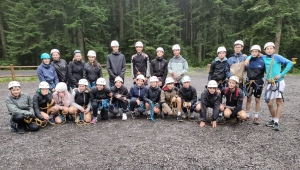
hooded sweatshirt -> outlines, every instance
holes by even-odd
[[[171,100],[174,96],[179,95],[179,89],[176,87],[175,87],[172,89],[170,89],[165,85],[162,89],[160,97],[160,100],[161,104],[165,103],[170,104]]]
[[[145,96],[145,101],[150,102],[158,103],[160,100],[161,90],[158,86],[154,87],[150,86],[147,90]]]
[[[156,57],[156,59],[154,59],[151,61],[150,68],[150,72],[151,76],[153,76],[160,77],[163,85],[165,84],[165,80],[168,73],[168,61],[166,60],[162,57]]]
[[[201,106],[200,117],[201,121],[206,121],[207,109],[207,107],[209,107],[213,108],[212,120],[214,121],[218,118],[219,114],[220,107],[221,95],[216,92],[213,94],[212,94],[206,89],[202,92],[201,97]]]
[[[5,100],[8,111],[10,115],[12,115],[21,114],[31,116],[29,115],[34,115],[34,111],[32,105],[32,101],[29,95],[25,93],[21,93],[19,97],[15,97],[11,95],[7,96]]]
[[[190,102],[192,106],[193,105],[197,102],[197,92],[195,88],[191,86],[188,87],[190,88],[181,87],[179,91],[179,95],[181,98],[182,103],[185,102]]]
[[[188,72],[188,64],[186,60],[180,55],[181,56],[175,56],[169,61],[168,66],[168,71],[171,75],[174,71],[175,78],[178,78],[176,79],[181,80],[184,75]],[[181,74],[181,76],[179,76],[177,75]]]
[[[102,72],[102,71],[101,67],[99,63],[97,63],[97,67],[94,67],[90,62],[86,62],[88,63],[85,63],[83,71],[83,78],[87,79],[91,85],[93,83],[91,82],[96,82],[97,79],[101,77],[103,77]]]
[[[64,106],[69,107],[71,103],[71,96],[69,92],[68,91],[64,91],[64,96],[63,98],[59,97],[59,95],[57,91],[55,91],[52,96],[53,96],[53,98],[56,104],[55,105],[61,110],[62,110]]]
[[[125,57],[121,52],[115,53],[112,52],[112,53],[107,56],[107,69],[109,76],[109,78],[110,82],[114,82],[114,79],[118,76],[122,77],[124,79],[125,74],[126,70],[126,61]]]
[[[222,60],[219,59],[219,57],[216,57],[214,61],[211,64],[210,70],[209,73],[208,81],[213,80],[217,81],[217,82],[221,80],[222,81],[226,79],[226,67],[227,59],[226,57]]]
[[[112,103],[116,103],[118,101],[123,101],[125,96],[127,100],[128,98],[129,100],[130,95],[127,89],[123,84],[120,88],[118,88],[115,86],[111,87],[111,91],[113,94],[113,99]],[[116,96],[116,95],[120,94],[121,96],[121,97],[117,99]]]
[[[59,80],[56,72],[54,67],[50,64],[47,64],[47,65],[43,63],[41,63],[37,69],[37,74],[40,82],[44,81],[48,82],[51,88],[49,89],[55,88],[56,84],[58,84]]]
[[[86,64],[82,61],[78,61],[74,60],[75,61],[70,61],[68,67],[69,82],[71,86],[74,86],[74,84],[77,88],[78,84],[78,81],[83,78],[83,74],[84,64]]]
[[[56,61],[55,60],[51,62],[51,65],[54,67],[58,77],[59,81],[60,82],[64,82],[66,83],[68,79],[68,75],[67,70],[68,70],[67,63],[64,59],[58,59],[60,60]]]
[[[134,85],[134,86],[130,88],[130,99],[135,98],[141,100],[139,101],[143,101],[146,99],[144,98],[147,90],[147,88],[143,86],[140,87],[136,85]]]

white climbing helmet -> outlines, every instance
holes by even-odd
[[[41,83],[40,81],[39,87],[40,89],[44,88],[48,88],[49,90],[50,87],[48,83],[46,81],[42,81]]]
[[[87,54],[87,56],[97,57],[96,56],[96,52],[93,50],[89,50]]]
[[[84,79],[80,79],[78,83],[78,85],[84,85],[88,86],[89,83],[88,80]]]
[[[172,50],[180,50],[180,46],[177,44],[176,44],[172,46]]]
[[[55,89],[56,91],[61,92],[67,91],[67,87],[66,83],[62,82],[60,82],[56,85]]]
[[[264,45],[264,49],[265,49],[270,46],[273,46],[275,49],[275,44],[272,42],[268,42]]]
[[[234,46],[237,45],[245,46],[244,45],[244,44],[242,40],[237,40],[234,42]]]
[[[216,88],[218,87],[218,85],[216,81],[214,80],[210,80],[207,85],[207,87]]]
[[[174,79],[171,77],[167,77],[166,80],[166,84],[173,83],[174,83]]]
[[[123,79],[119,76],[117,76],[114,81],[114,82],[119,81],[123,83]]]
[[[106,85],[106,80],[103,78],[98,78],[96,82],[97,85]]]
[[[148,81],[153,82],[158,82],[159,81],[157,77],[155,76],[150,77],[150,80]]]
[[[8,85],[8,89],[12,88],[13,87],[21,87],[20,83],[17,81],[11,81]]]
[[[254,50],[258,50],[261,51],[261,47],[258,45],[253,45],[250,50],[250,51]]]
[[[141,41],[137,41],[135,44],[135,47],[143,47],[143,43]]]
[[[144,82],[145,78],[143,74],[142,76],[141,74],[136,77],[137,81],[138,79],[142,79]]]
[[[217,53],[222,52],[227,52],[226,48],[223,46],[219,47],[218,46]]]
[[[58,49],[52,49],[50,52],[51,56],[53,54],[51,53],[57,52],[59,55],[60,53]]]
[[[181,81],[183,82],[181,83],[190,82],[191,82],[191,78],[188,76],[184,76]]]
[[[119,45],[118,41],[114,40],[111,42],[111,47],[118,46],[119,46]]]
[[[156,50],[156,52],[160,51],[164,52],[164,49],[162,47],[158,47]]]
[[[239,78],[236,76],[232,76],[228,79],[231,80],[233,80],[237,82],[235,83],[239,83]]]

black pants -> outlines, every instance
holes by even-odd
[[[126,100],[127,101],[122,101],[118,100],[115,104],[116,107],[116,105],[120,108],[122,108],[123,113],[126,113],[128,106],[128,101]]]
[[[104,106],[101,110],[101,120],[108,120],[108,108],[104,108]],[[98,106],[99,102],[92,102],[93,113],[93,117],[97,117],[98,111]]]
[[[18,127],[21,128],[25,128],[30,131],[37,131],[39,130],[39,126],[33,123],[28,123],[24,122],[24,115],[22,114],[17,114],[12,116],[12,121],[16,123],[17,123]]]

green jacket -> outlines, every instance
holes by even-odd
[[[22,114],[25,115],[34,115],[34,113],[32,105],[32,101],[29,95],[25,93],[22,93],[19,98],[14,98],[10,95],[6,97],[6,100],[5,100],[8,111],[10,115]]]

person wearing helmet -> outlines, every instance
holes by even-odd
[[[218,87],[218,83],[214,80],[210,80],[207,85],[207,87],[201,94],[201,99],[200,97],[201,102],[197,106],[197,110],[200,110],[200,122],[199,126],[203,128],[206,124],[207,120],[207,108],[209,107],[213,109],[211,117],[211,124],[214,129],[217,125],[217,121],[216,121],[218,117],[220,112],[224,111],[224,106],[220,104],[222,99],[220,94],[217,91]]]
[[[231,76],[235,76],[239,77],[240,83],[239,81],[239,86],[242,90],[243,86],[243,76],[245,69],[244,63],[243,63],[246,59],[246,55],[243,55],[242,52],[244,45],[243,41],[242,40],[238,40],[234,42],[234,54],[227,60],[226,67],[226,78],[228,78],[228,80]]]
[[[191,81],[191,79],[189,76],[185,76],[181,79],[183,86],[180,88],[179,93],[180,98],[181,96],[182,107],[183,115],[182,113],[182,118],[186,118],[187,117],[187,113],[188,109],[190,109],[190,113],[189,118],[194,119],[195,117],[194,112],[196,107],[197,97],[197,93],[196,89],[192,86],[190,85]]]
[[[271,121],[266,122],[266,126],[273,127],[275,131],[279,131],[280,130],[279,125],[279,119],[281,115],[283,104],[284,99],[283,98],[283,93],[285,88],[285,84],[284,77],[292,67],[293,63],[289,60],[282,56],[278,54],[275,54],[275,44],[272,42],[267,42],[264,46],[264,48],[266,55],[263,55],[262,58],[263,59],[265,64],[266,80],[267,85],[265,89],[265,94],[264,98],[266,103],[267,103],[272,117]],[[250,55],[244,65],[248,65],[249,61],[252,57]],[[281,64],[286,65],[283,71],[281,71]],[[278,108],[274,109],[274,105],[275,98],[276,100],[277,107]]]
[[[114,86],[115,82],[115,78],[119,76],[124,80],[126,69],[126,61],[125,57],[119,50],[119,45],[118,41],[114,40],[111,43],[112,52],[107,57],[107,69],[109,76],[109,85],[110,87]]]
[[[102,73],[102,69],[99,63],[97,62],[96,57],[96,52],[92,50],[90,50],[87,55],[88,57],[89,62],[85,63],[83,71],[83,78],[88,80],[89,82],[89,88],[96,86],[96,80],[101,77],[103,77]]]
[[[109,105],[109,101],[112,96],[111,90],[107,87],[106,86],[106,80],[103,78],[98,78],[96,82],[96,87],[93,87],[90,92],[91,101],[92,105],[93,113],[93,118],[91,122],[93,124],[95,124],[97,121],[98,111],[101,112],[101,120],[108,120],[108,113]]]
[[[11,81],[8,85],[9,92],[10,92],[9,96],[7,96],[5,100],[6,106],[8,110],[9,115],[11,115],[10,124],[12,129],[19,133],[19,134],[23,134],[27,128],[30,131],[35,131],[39,130],[39,128],[36,124],[30,123],[25,122],[24,119],[25,119],[29,120],[30,118],[35,119],[36,117],[34,111],[32,107],[32,101],[30,97],[27,93],[23,93],[21,90],[21,86],[19,82],[15,81]]]
[[[222,46],[217,49],[217,55],[218,55],[215,59],[211,64],[208,79],[208,81],[213,80],[215,80],[218,84],[218,88],[222,90],[223,89],[227,86],[226,75],[226,71],[225,73],[227,60],[226,55],[226,48]]]
[[[159,86],[158,87],[159,79],[155,76],[151,76],[149,82],[150,82],[150,86],[147,90],[145,96],[145,106],[148,113],[147,114],[147,119],[151,119],[150,111],[150,107],[153,107],[153,114],[154,114],[158,115],[161,111],[161,107],[159,102],[160,100],[161,90]]]
[[[75,88],[79,86],[78,85],[79,80],[83,78],[83,71],[85,63],[82,59],[82,55],[80,50],[75,50],[73,54],[74,54],[73,60],[69,62],[68,69],[69,85],[71,88]]]
[[[55,124],[55,120],[54,120],[53,116],[57,114],[59,110],[58,109],[55,105],[54,99],[52,97],[52,93],[51,93],[49,84],[47,82],[43,81],[44,82],[40,82],[39,87],[37,91],[33,97],[33,107],[36,117],[42,121],[47,121],[52,124]]]
[[[131,87],[130,90],[130,109],[132,118],[134,119],[136,118],[135,111],[136,110],[141,114],[139,115],[143,115],[143,113],[145,110],[145,104],[144,106],[145,97],[144,99],[147,89],[144,85],[145,77],[141,74],[136,77],[136,84]]]
[[[131,69],[132,77],[134,82],[132,83],[136,84],[137,79],[135,78],[139,75],[141,75],[145,76],[145,78],[144,83],[147,84],[148,79],[150,76],[150,67],[149,58],[147,54],[143,52],[143,44],[141,41],[137,41],[135,45],[136,50],[136,54],[133,55],[131,59]]]
[[[53,60],[51,63],[52,66],[54,67],[58,77],[59,81],[59,82],[63,82],[68,83],[67,80],[68,82],[68,78],[67,67],[68,69],[67,62],[65,60],[60,58],[60,54],[59,50],[55,49],[52,49],[50,53],[51,56]]]
[[[261,48],[259,45],[253,45],[250,50],[252,58],[251,57],[250,63],[247,67],[246,65],[247,76],[244,89],[245,89],[245,95],[247,96],[246,111],[247,115],[247,119],[249,119],[250,115],[250,109],[251,105],[252,95],[253,94],[255,98],[255,109],[253,123],[258,125],[258,116],[260,109],[260,99],[262,92],[264,81],[263,79],[264,75],[265,65],[263,60],[260,56]]]
[[[37,74],[40,82],[45,81],[50,84],[50,91],[54,92],[55,91],[55,87],[56,85],[59,81],[57,74],[54,67],[50,64],[50,55],[48,53],[44,53],[40,55],[42,56],[41,57],[42,63],[38,66],[37,70]]]
[[[119,107],[120,109],[121,107],[123,112],[122,116],[122,120],[127,120],[127,114],[126,114],[128,110],[128,100],[130,97],[129,93],[127,89],[124,85],[124,83],[122,77],[118,76],[115,79],[115,84],[112,88],[111,86],[111,90],[113,94],[112,105],[113,103],[114,107],[118,108],[117,110],[119,111]],[[117,112],[116,114],[118,114]]]
[[[181,99],[179,96],[179,90],[178,88],[174,86],[174,79],[171,77],[167,77],[165,86],[163,87],[161,93],[160,100],[162,107],[163,114],[170,115],[174,115],[176,114],[171,108],[175,109],[176,105],[177,107],[177,120],[180,122],[184,121],[183,120],[181,116],[181,108],[182,102],[181,104]],[[174,107],[174,108],[172,107],[173,105]]]
[[[247,116],[245,111],[244,111],[242,107],[244,98],[244,94],[242,90],[238,87],[239,78],[236,76],[231,76],[228,81],[228,87],[225,88],[222,92],[224,95],[226,99],[226,104],[224,112],[224,117],[225,119],[229,119],[231,118],[234,122],[238,122],[237,118],[242,119],[240,120],[245,121],[247,120]]]
[[[88,87],[89,82],[85,79],[80,79],[78,83],[78,88],[74,88],[72,91],[71,100],[71,105],[69,108],[69,113],[72,115],[76,115],[74,116],[80,119],[75,119],[75,122],[78,123],[79,121],[89,123],[91,122],[91,105],[90,94],[90,90]]]
[[[56,110],[58,110],[58,114],[56,115],[55,116],[55,123],[57,124],[61,124],[65,123],[66,119],[66,115],[69,113],[69,109],[71,102],[71,96],[68,90],[66,83],[62,82],[61,82],[57,84],[55,88],[56,90],[53,94],[52,96],[54,100],[55,104]]]
[[[168,62],[167,60],[163,58],[164,53],[164,49],[162,47],[158,47],[156,50],[156,54],[157,54],[156,58],[151,61],[150,68],[150,72],[151,76],[155,76],[157,77],[159,81],[158,80],[158,85],[161,89],[165,83],[165,80],[167,76],[168,72]]]
[[[168,71],[171,75],[175,82],[175,86],[178,88],[182,87],[181,86],[181,80],[184,75],[188,72],[188,64],[186,60],[180,55],[180,47],[178,44],[174,44],[176,45],[173,45],[172,50],[174,55],[172,59],[171,58],[168,64]]]

